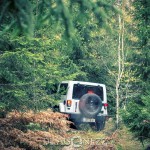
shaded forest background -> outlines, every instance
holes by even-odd
[[[45,0],[41,1],[31,0],[4,0],[0,2],[0,93],[0,114],[3,118],[8,111],[15,110],[25,111],[31,109],[35,111],[51,108],[59,102],[57,95],[53,94],[56,89],[56,85],[63,80],[78,80],[102,83],[106,84],[107,88],[109,108],[109,115],[115,118],[116,110],[118,110],[117,114],[119,123],[124,122],[135,134],[141,141],[150,138],[150,59],[150,52],[149,48],[150,44],[149,38],[150,32],[149,24],[150,16],[150,0],[145,0],[131,1],[125,0],[119,1],[109,0],[105,1],[101,0],[79,0],[75,1],[71,0]]]

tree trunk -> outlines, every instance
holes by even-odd
[[[118,76],[116,82],[116,126],[118,129],[119,121],[119,102],[120,98],[119,93],[120,80],[121,70],[121,17],[119,13],[118,18],[119,27],[118,42]]]
[[[119,112],[120,96],[120,83],[122,76],[124,72],[124,22],[123,17],[122,19],[120,14],[119,13],[118,18],[119,31],[118,34],[118,75],[116,81],[116,126],[118,129],[119,125]],[[123,0],[122,5],[122,11],[124,11],[124,6],[125,4]],[[121,4],[119,0],[118,0],[118,4],[120,8],[121,6]]]

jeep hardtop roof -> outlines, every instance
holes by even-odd
[[[71,81],[63,81],[60,83],[69,83],[78,84],[91,85],[98,86],[99,85],[103,87],[106,85],[103,84],[90,82],[78,81],[73,81],[69,80]]]

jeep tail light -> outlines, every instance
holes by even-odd
[[[108,107],[108,103],[105,103],[103,104],[105,109]]]
[[[71,100],[67,100],[67,107],[71,107],[72,101]]]

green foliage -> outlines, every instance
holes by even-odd
[[[125,123],[129,126],[130,130],[135,133],[135,136],[142,141],[150,138],[150,106],[150,100],[149,102],[150,97],[150,93],[147,93],[147,95],[143,95],[141,100],[139,104],[139,102],[132,101],[127,105],[127,109],[123,111],[122,110],[122,115]]]
[[[150,78],[149,73],[150,75],[150,61],[149,40],[150,31],[148,26],[149,26],[149,11],[150,4],[148,0],[143,0],[145,1],[134,1],[133,4],[134,8],[135,6],[135,10],[131,13],[134,13],[134,20],[136,23],[136,27],[135,25],[136,30],[133,34],[139,38],[131,44],[136,45],[136,51],[135,49],[131,56],[129,61],[133,64],[131,68],[133,74],[132,78],[134,78],[133,82],[131,83],[130,84],[130,89],[131,89],[133,93],[133,97],[129,98],[128,101],[130,100],[125,111],[122,112],[123,119],[126,124],[137,137],[142,141],[150,138],[150,100],[150,85],[149,87]]]
[[[145,1],[140,1],[134,2],[134,5],[136,9],[135,12],[136,13],[135,18],[136,23],[137,21],[138,32],[136,32],[136,36],[137,35],[139,39],[137,44],[139,47],[136,52],[133,58],[135,58],[134,59],[136,63],[136,67],[137,71],[136,75],[140,77],[143,81],[147,81],[146,82],[150,80],[150,75],[149,77],[150,71],[150,55],[149,46],[150,30],[149,26],[150,20],[150,16],[149,12],[150,6],[150,2],[147,0],[143,0]]]
[[[42,109],[56,105],[57,101],[54,101],[54,96],[51,95],[54,90],[52,85],[58,83],[63,80],[76,78],[76,76],[83,74],[79,69],[67,56],[63,56],[58,50],[49,50],[51,47],[49,43],[49,39],[44,41],[43,44],[43,39],[39,38],[35,38],[29,41],[23,37],[13,40],[9,40],[8,42],[11,46],[11,43],[15,44],[14,48],[11,49],[11,51],[8,49],[3,49],[2,48],[3,52],[0,56],[0,83],[1,85],[0,90],[1,106],[1,110],[6,109],[4,110],[18,109],[22,110],[29,109],[36,109],[34,110]]]
[[[30,130],[34,131],[38,130],[42,130],[41,125],[38,123],[31,123],[33,122],[30,123],[27,125],[26,126],[27,129]]]
[[[33,14],[30,1],[26,0],[5,0],[0,2],[1,3],[0,6],[0,31],[1,31],[0,35],[4,35],[7,31],[12,31],[12,34],[17,35],[23,34],[27,36],[33,36]]]
[[[36,1],[34,0],[31,1],[27,0],[5,0],[1,2],[0,10],[0,22],[2,25],[0,26],[1,34],[2,35],[4,35],[7,31],[11,32],[16,35],[27,35],[33,36],[34,31],[34,27],[41,27],[46,24],[52,24],[52,22],[54,22],[61,23],[65,28],[65,33],[67,37],[71,37],[75,39],[74,35],[75,33],[76,26],[75,26],[71,15],[74,10],[74,7],[78,7],[77,11],[79,12],[78,20],[81,24],[83,26],[85,21],[92,15],[92,17],[96,18],[97,22],[98,25],[102,26],[104,24],[106,27],[107,22],[110,18],[109,19],[110,14],[108,10],[112,10],[114,12],[118,11],[113,6],[102,0],[92,1],[94,0],[89,0],[88,2],[85,0],[81,0],[77,1],[69,0],[64,1],[62,0],[55,0],[57,1],[51,0]]]

